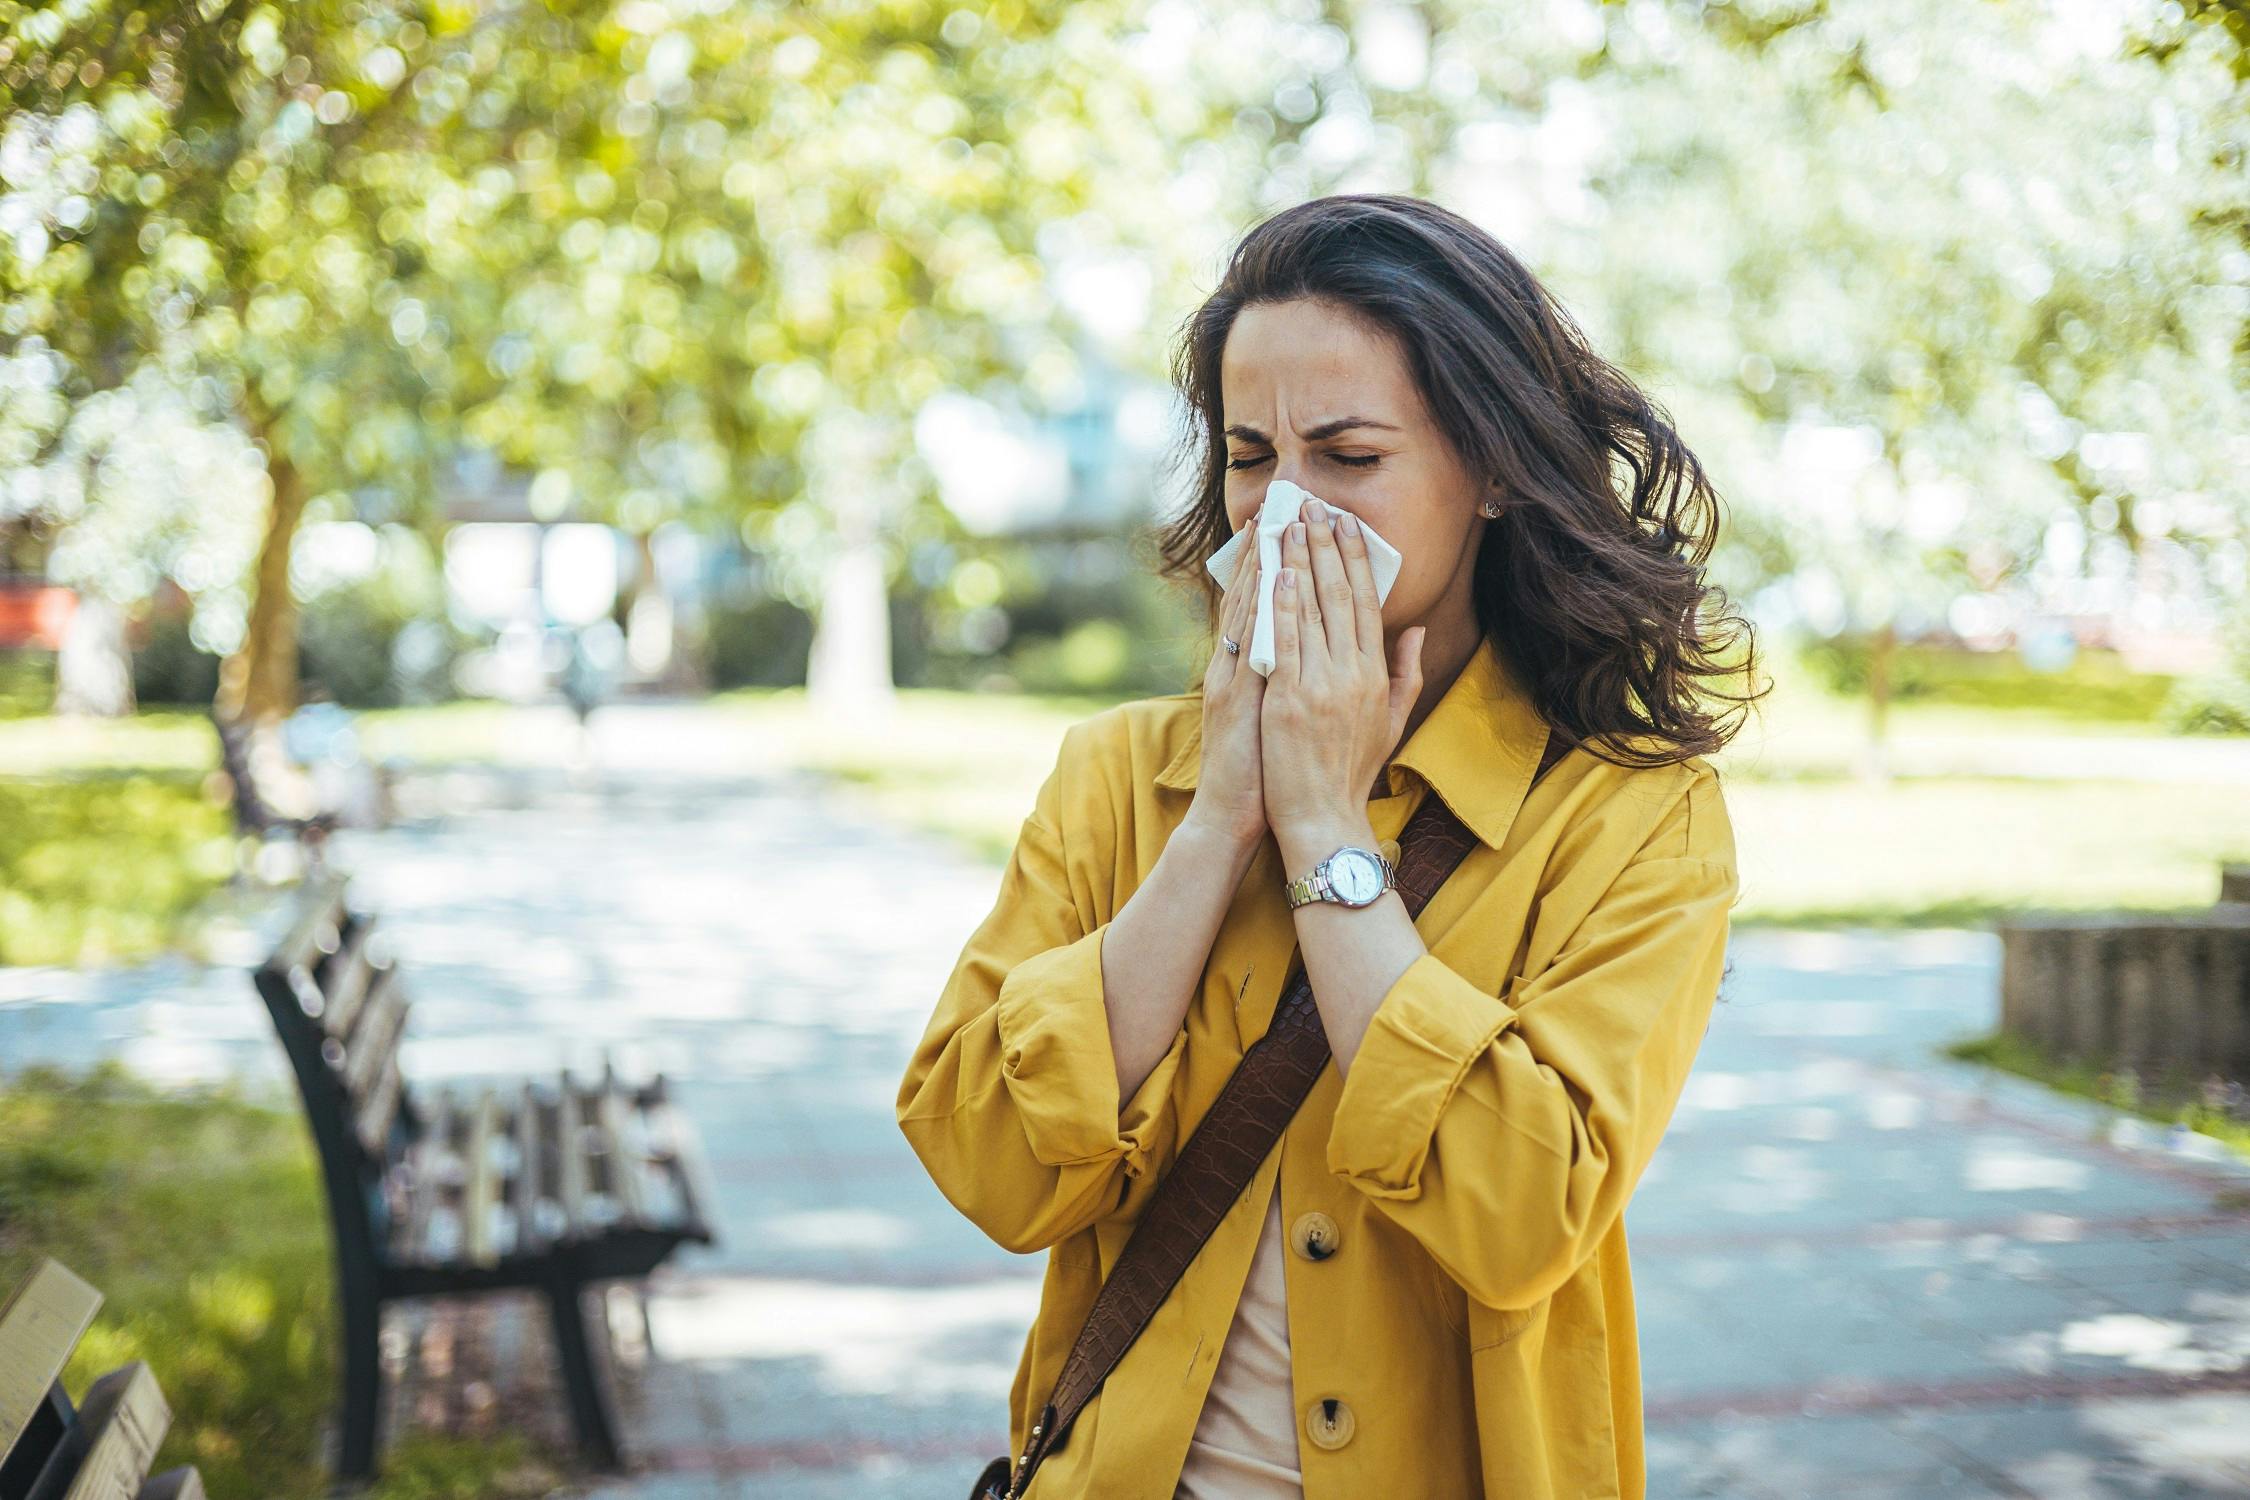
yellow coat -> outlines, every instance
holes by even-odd
[[[1429,949],[1387,991],[1343,1077],[1331,1061],[1247,1189],[1029,1487],[1026,1500],[1170,1500],[1273,1192],[1288,1242],[1287,1307],[1304,1492],[1309,1500],[1489,1496],[1499,1500],[1634,1500],[1645,1493],[1638,1341],[1622,1211],[1668,1124],[1712,1013],[1738,881],[1732,831],[1716,772],[1705,760],[1630,770],[1573,750],[1526,794],[1548,730],[1489,638],[1393,758],[1368,815],[1387,852],[1421,797],[1434,789],[1479,838],[1415,925]],[[968,939],[896,1094],[898,1125],[946,1198],[1003,1248],[1047,1252],[1039,1313],[1021,1352],[1009,1403],[1012,1465],[1098,1290],[1152,1192],[1250,1044],[1265,1033],[1296,947],[1275,840],[1266,838],[1225,917],[1181,1034],[1122,1107],[1106,1023],[1101,962],[1103,936],[1188,809],[1200,764],[1200,691],[1124,702],[1069,727],[1003,874],[995,907]],[[1323,1234],[1334,1248],[1318,1260],[1305,1252]]]

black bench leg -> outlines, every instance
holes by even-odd
[[[373,1477],[382,1401],[381,1373],[379,1363],[380,1304],[373,1296],[346,1296],[343,1300],[344,1339],[340,1454],[338,1469],[341,1478],[360,1479]]]
[[[615,1471],[622,1467],[610,1409],[594,1362],[578,1283],[551,1284],[547,1290],[557,1348],[560,1355],[575,1428],[585,1460],[596,1469]]]

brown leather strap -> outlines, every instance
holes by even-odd
[[[1259,1168],[1332,1056],[1300,952],[1296,953],[1270,1028],[1249,1049],[1155,1191],[1090,1308],[1006,1493],[1010,1500],[1023,1494],[1044,1457],[1062,1446],[1075,1419],[1141,1332]],[[1402,831],[1396,882],[1410,916],[1414,918],[1478,840],[1434,792],[1426,792]],[[1533,783],[1570,748],[1550,731]]]

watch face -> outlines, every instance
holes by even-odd
[[[1376,860],[1365,851],[1354,848],[1347,848],[1338,852],[1331,862],[1328,879],[1332,889],[1349,904],[1364,904],[1372,901],[1381,893],[1383,886],[1381,870]]]

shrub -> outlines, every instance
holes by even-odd
[[[2080,649],[2067,667],[2056,671],[2033,669],[2015,651],[1972,651],[1935,642],[1902,642],[1893,649],[1889,670],[1893,702],[1948,703],[1982,707],[2031,709],[2093,720],[2156,723],[2176,679],[2170,676],[2133,671],[2116,651]],[[1838,637],[1814,642],[1800,650],[1801,663],[1832,693],[1863,697],[1869,691],[1871,650],[1864,637]]]

